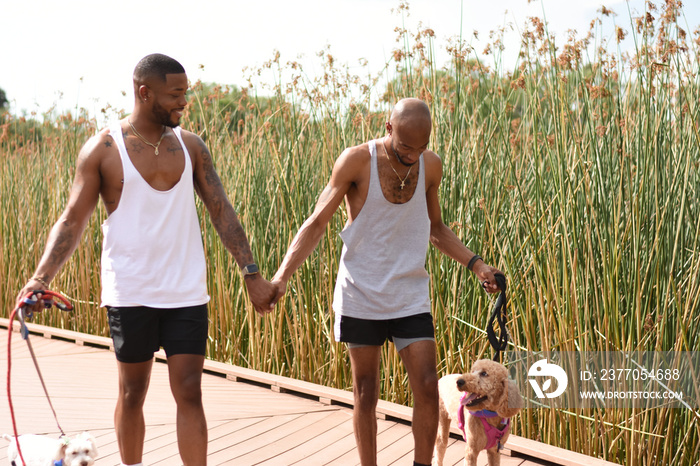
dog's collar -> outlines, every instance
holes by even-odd
[[[53,466],[64,466],[63,459],[56,461],[54,461]]]
[[[468,411],[473,415],[479,417],[486,418],[497,417],[498,415],[496,412],[484,409],[483,410],[477,411]]]

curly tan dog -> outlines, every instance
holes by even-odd
[[[522,399],[516,384],[508,378],[508,373],[505,367],[498,363],[490,360],[479,360],[474,363],[470,372],[465,374],[453,374],[442,377],[439,381],[440,409],[440,424],[434,457],[434,464],[442,466],[450,431],[451,420],[459,421],[464,433],[466,445],[464,465],[473,466],[477,465],[477,457],[480,451],[486,449],[489,466],[500,466],[499,450],[504,445],[509,436],[510,420],[522,407]]]

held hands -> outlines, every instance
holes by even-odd
[[[272,283],[277,287],[277,293],[273,300],[271,304],[273,306],[283,297],[286,291],[287,287],[287,282],[275,276],[272,280]]]
[[[263,278],[259,273],[245,277],[244,281],[251,301],[257,313],[263,316],[271,312],[278,298],[275,299],[278,293],[278,289],[276,285]]]

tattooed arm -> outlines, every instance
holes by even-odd
[[[193,160],[195,189],[202,200],[208,211],[213,225],[227,250],[231,253],[240,268],[255,262],[247,237],[235,211],[228,198],[218,175],[213,165],[211,155],[205,143],[195,134],[183,131],[183,138]],[[266,280],[259,274],[247,276],[244,280],[251,300],[257,312],[262,314],[271,310],[273,306],[270,301],[276,294],[276,287]]]
[[[100,163],[107,148],[105,144],[110,137],[104,131],[89,140],[80,151],[78,157],[76,171],[68,202],[60,217],[51,229],[42,257],[32,277],[25,285],[18,295],[18,300],[30,291],[46,289],[48,285],[75,250],[90,217],[95,208],[99,198],[101,183]],[[37,303],[33,311],[41,311],[41,303]]]

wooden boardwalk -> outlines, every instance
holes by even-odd
[[[218,363],[207,360],[203,382],[203,398],[209,428],[208,465],[359,465],[352,428],[352,393]],[[69,436],[87,429],[96,437],[99,451],[97,466],[119,466],[120,460],[113,425],[113,414],[117,393],[117,370],[109,339],[30,324],[32,332],[31,342],[62,427]],[[57,437],[59,432],[42,389],[26,344],[16,331],[12,337],[12,397],[19,432],[44,434]],[[144,456],[144,465],[180,465],[175,430],[175,407],[168,384],[167,365],[156,363],[154,367],[145,407],[147,429]],[[378,410],[378,465],[412,465],[413,443],[410,426],[411,408],[381,401]],[[502,466],[567,465],[594,465],[613,464],[517,437],[512,435],[502,459]],[[0,404],[0,433],[13,433],[7,398],[6,383],[2,383],[2,400]],[[448,448],[445,465],[462,465],[464,443],[455,435]],[[7,319],[0,319],[0,346],[7,348]],[[0,464],[7,464],[6,442],[0,439]],[[7,375],[7,355],[4,349],[0,361],[0,373]],[[481,453],[479,465],[486,465],[486,455]]]

